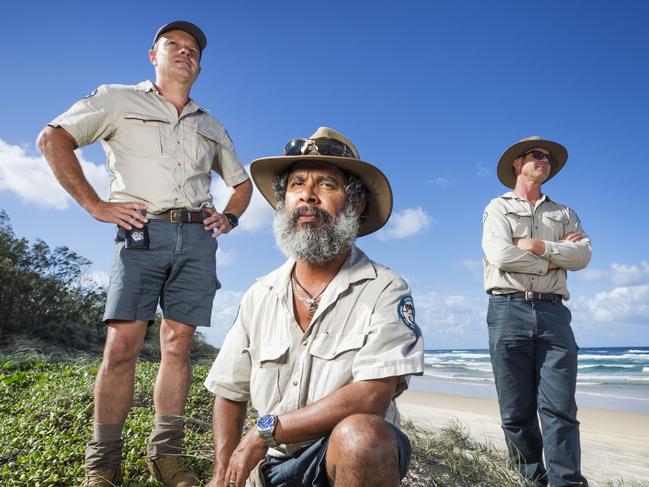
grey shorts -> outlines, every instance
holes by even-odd
[[[117,228],[115,258],[112,270],[103,322],[139,320],[152,322],[159,302],[164,318],[196,326],[210,326],[213,299],[216,291],[220,286],[216,276],[216,264],[215,255],[218,243],[201,224],[177,224],[159,220],[149,220],[148,227],[150,244],[148,250],[134,250],[125,248],[125,230]]]
[[[329,437],[327,436],[317,441],[306,448],[298,452],[294,456],[283,458],[267,456],[267,463],[263,466],[261,471],[266,487],[330,487],[326,471],[325,460]],[[398,447],[398,459],[400,476],[401,480],[406,476],[411,456],[411,444],[407,435],[391,424]]]

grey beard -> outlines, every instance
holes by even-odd
[[[311,208],[323,224],[320,228],[316,228],[315,224],[308,223],[299,228],[295,226],[302,207],[298,207],[290,213],[286,211],[284,204],[280,203],[277,207],[277,212],[273,222],[273,228],[278,246],[287,257],[314,264],[322,263],[331,260],[339,255],[354,243],[359,231],[359,221],[354,207],[348,204],[337,217],[332,219],[330,215],[323,210]]]

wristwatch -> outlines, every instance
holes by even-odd
[[[238,220],[237,216],[231,213],[223,213],[223,216],[225,216],[229,222],[232,228],[233,229],[238,226]]]
[[[277,416],[273,415],[264,415],[258,419],[256,424],[257,430],[260,436],[264,442],[268,447],[277,447],[278,445],[275,440],[273,436],[277,423]]]

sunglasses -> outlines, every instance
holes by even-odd
[[[329,138],[306,139],[302,138],[297,138],[290,141],[284,148],[284,154],[287,156],[312,155],[323,155],[345,157],[357,159],[357,157],[350,147],[343,143],[337,140]]]
[[[540,160],[547,159],[550,163],[552,159],[552,154],[546,154],[540,151],[536,150],[532,150],[521,155],[520,157],[524,157],[528,155],[532,155],[533,158],[540,161]]]

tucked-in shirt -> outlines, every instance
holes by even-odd
[[[150,80],[136,85],[102,85],[90,95],[74,104],[68,111],[55,118],[49,125],[63,128],[72,136],[78,148],[101,140],[107,156],[107,168],[112,176],[108,200],[112,202],[136,201],[144,203],[150,212],[159,213],[172,208],[187,208],[196,209],[211,205],[212,197],[210,192],[211,170],[216,171],[230,188],[249,178],[234,150],[232,142],[222,124],[191,100],[179,115],[174,105],[162,96]]]
[[[229,332],[205,382],[205,386],[216,395],[235,401],[250,401],[260,415],[271,414],[278,415],[299,409],[328,395],[348,384],[359,381],[400,376],[397,395],[407,387],[407,375],[423,373],[423,338],[414,320],[414,309],[410,290],[405,281],[384,266],[370,261],[362,251],[354,246],[346,261],[327,288],[307,330],[303,332],[294,316],[290,283],[294,261],[290,260],[277,270],[257,281],[244,295],[236,321]],[[270,455],[281,456],[292,454],[312,442],[283,445],[270,451]],[[399,426],[398,410],[393,400],[384,416],[387,421]]]
[[[545,194],[533,205],[527,200],[511,191],[492,200],[485,209],[482,245],[485,254],[484,261],[484,285],[486,291],[495,294],[501,294],[519,291],[528,291],[561,294],[566,300],[570,297],[567,286],[567,270],[578,270],[583,268],[589,263],[592,251],[590,238],[588,236],[575,243],[561,239],[569,232],[576,231],[585,234],[577,214],[568,207],[553,201]],[[545,253],[541,256],[519,249],[512,241],[520,238],[531,238],[543,240],[545,244]],[[558,269],[548,269],[550,263],[557,265]]]

